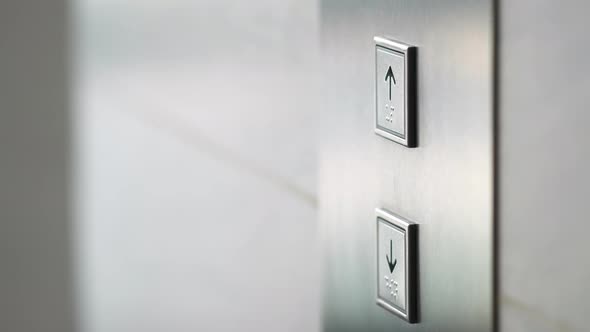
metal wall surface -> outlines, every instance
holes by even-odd
[[[493,327],[493,7],[492,1],[349,1],[323,0],[321,5],[323,60],[325,73],[319,178],[320,214],[325,257],[324,298],[324,331],[490,331]],[[386,35],[418,47],[418,149],[409,149],[374,134],[374,35]],[[375,305],[375,231],[374,211],[376,207],[386,208],[419,224],[419,324],[411,325]]]
[[[587,238],[590,231],[588,198],[590,194],[590,132],[587,127],[590,122],[590,72],[588,22],[589,3],[585,1],[534,1],[534,10],[530,10],[533,1],[520,0],[516,1],[501,1],[500,9],[499,52],[499,130],[500,136],[498,153],[499,195],[499,243],[500,279],[499,298],[500,326],[502,331],[530,331],[541,332],[564,331],[588,331],[590,323],[588,299],[590,295],[590,243]]]

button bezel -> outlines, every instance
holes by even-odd
[[[418,146],[417,134],[416,95],[416,54],[417,52],[416,47],[386,38],[385,37],[374,37],[375,49],[375,133],[379,135],[402,145],[412,148]],[[377,91],[382,78],[382,73],[378,73],[378,53],[379,49],[395,53],[403,56],[404,60],[404,115],[405,119],[404,128],[404,134],[399,133],[379,125],[379,109],[380,105]]]

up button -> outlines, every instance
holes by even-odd
[[[376,87],[376,111],[375,132],[384,137],[408,147],[417,147],[416,122],[416,69],[415,64],[416,48],[405,44],[381,37],[375,37],[376,71],[375,77]]]

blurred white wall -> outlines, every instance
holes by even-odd
[[[201,1],[78,0],[73,7],[74,73],[74,203],[77,287],[82,332],[157,331],[315,331],[319,329],[319,256],[316,234],[316,170],[315,121],[318,112],[315,62],[319,52],[317,4],[315,0]]]

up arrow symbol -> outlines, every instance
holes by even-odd
[[[391,273],[392,273],[396,265],[397,261],[396,259],[394,260],[393,261],[392,248],[392,240],[390,240],[390,252],[389,257],[387,254],[386,257],[387,261],[390,272]]]
[[[385,81],[389,81],[389,101],[392,98],[391,91],[392,88],[391,83],[396,84],[396,81],[391,66],[389,66],[387,73],[385,77]]]

